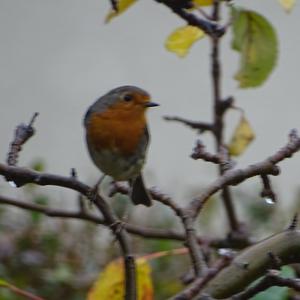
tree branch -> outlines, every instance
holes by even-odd
[[[211,72],[213,88],[214,108],[214,116],[213,114],[214,122],[214,133],[216,144],[216,152],[220,153],[224,144],[223,134],[224,130],[223,117],[226,110],[224,108],[224,103],[228,103],[228,100],[223,101],[221,94],[221,75],[220,52],[220,36],[213,36],[211,39]],[[230,188],[227,186],[223,186],[221,195],[225,208],[226,213],[230,224],[231,231],[235,232],[239,231],[239,223],[236,214],[235,208],[233,204],[232,199]],[[212,14],[212,18],[215,22],[219,21],[220,4],[221,6],[220,0],[214,0],[213,5]],[[219,174],[222,175],[224,174],[225,170],[221,164],[219,166]]]
[[[261,279],[258,283],[253,286],[250,287],[244,291],[232,297],[233,300],[244,300],[249,299],[259,293],[273,286],[289,287],[297,291],[300,291],[300,279],[284,278],[280,276],[280,271],[276,270],[269,270],[263,279]]]
[[[191,121],[180,117],[174,116],[163,116],[164,120],[169,121],[175,121],[183,124],[193,129],[195,129],[199,131],[201,133],[207,131],[212,131],[213,129],[213,125],[209,123],[203,122]]]
[[[79,211],[69,211],[56,209],[43,206],[14,199],[0,195],[0,204],[6,205],[13,206],[26,210],[38,212],[45,215],[45,216],[57,218],[66,218],[82,220],[88,221],[95,224],[105,225],[104,219],[98,216],[91,214],[84,210],[82,211],[79,207]],[[166,239],[180,241],[185,241],[186,237],[185,233],[169,229],[160,229],[145,227],[124,222],[122,222],[122,228],[126,229],[127,232],[141,237],[153,239]],[[197,236],[197,240],[198,244],[204,244],[212,247],[219,248],[229,247],[232,248],[243,248],[250,244],[243,241],[228,239],[213,239],[206,237],[201,237]]]
[[[178,217],[180,218],[185,231],[185,237],[186,247],[188,248],[190,257],[191,259],[195,274],[198,278],[206,269],[206,264],[202,253],[199,244],[194,226],[193,220],[189,211],[183,209],[176,204],[169,196],[165,194],[160,192],[157,188],[151,188],[149,191],[151,196],[154,200],[158,201],[171,208]],[[116,192],[126,194],[130,193],[128,187],[115,182],[113,191],[109,194],[111,195]]]
[[[283,232],[274,235],[254,245],[249,247],[243,251],[237,256],[235,258],[229,266],[225,268],[206,286],[204,291],[214,298],[221,299],[229,297],[240,292],[252,282],[262,276],[269,268],[274,266],[274,260],[269,253],[272,252],[272,256],[276,258],[276,265],[280,266],[293,263],[300,263],[300,231],[287,229]]]
[[[233,258],[233,256],[231,255],[225,255],[215,263],[213,267],[209,268],[203,277],[197,279],[190,285],[185,289],[170,299],[173,300],[188,300],[192,299],[204,288],[206,284],[216,276],[221,270],[229,265]]]
[[[161,3],[170,8],[173,12],[179,16],[184,20],[190,25],[195,26],[199,28],[209,35],[212,36],[222,36],[225,32],[225,28],[220,26],[213,22],[199,18],[195,14],[191,13],[186,10],[187,9],[192,7],[192,4],[188,1],[184,1],[164,0],[155,0],[156,2]]]
[[[18,155],[19,153],[22,149],[22,145],[26,143],[34,134],[34,128],[32,127],[34,122],[38,115],[38,113],[34,113],[34,114],[30,121],[28,125],[27,125],[23,123],[19,124],[16,128],[14,138],[10,145],[10,149],[8,153],[7,160],[8,165],[16,165],[18,159]]]
[[[58,186],[70,189],[76,191],[85,196],[92,201],[102,214],[104,218],[104,224],[110,227],[119,242],[123,255],[125,268],[126,300],[136,300],[136,294],[135,265],[131,253],[127,234],[124,230],[120,229],[120,222],[116,217],[107,203],[99,194],[95,194],[92,188],[73,177],[65,177],[57,175],[42,173],[23,168],[1,164],[0,165],[0,174],[12,181],[18,186],[22,186],[28,183],[34,183],[42,186],[47,185]]]
[[[199,213],[203,206],[210,197],[218,191],[229,185],[236,185],[251,177],[265,175],[273,175],[275,176],[279,174],[279,168],[275,165],[283,160],[290,157],[295,153],[300,150],[300,139],[295,130],[292,130],[289,136],[289,142],[283,147],[271,156],[264,160],[260,162],[249,166],[243,169],[233,169],[228,171],[218,178],[203,191],[200,196],[193,200],[188,206],[191,211],[193,211],[193,217],[195,218]]]

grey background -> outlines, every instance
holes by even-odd
[[[75,166],[81,179],[92,184],[99,173],[88,157],[83,137],[82,117],[89,105],[98,97],[110,89],[120,85],[131,84],[145,88],[161,106],[148,114],[152,140],[145,172],[148,186],[157,185],[181,202],[188,191],[198,189],[215,178],[215,168],[204,162],[195,162],[188,157],[197,137],[196,133],[181,126],[163,121],[162,116],[168,114],[206,121],[211,120],[211,83],[209,75],[209,42],[207,38],[197,43],[185,59],[180,59],[165,50],[163,44],[169,33],[185,23],[167,9],[153,1],[140,1],[124,14],[105,26],[104,19],[110,7],[107,0],[0,0],[0,46],[1,139],[0,156],[3,162],[16,124],[29,120],[33,112],[38,111],[40,115],[36,123],[37,133],[24,148],[20,160],[20,165],[28,165],[38,156],[46,161],[47,171],[64,175],[69,174],[70,168]],[[222,43],[223,96],[234,95],[238,106],[243,108],[257,135],[256,139],[243,156],[238,159],[239,166],[243,166],[263,159],[285,144],[289,130],[295,127],[299,129],[299,95],[300,45],[298,31],[300,27],[299,4],[290,15],[286,14],[275,0],[271,1],[247,1],[235,1],[239,5],[249,7],[260,12],[271,21],[277,31],[280,42],[278,65],[268,81],[261,88],[240,90],[232,77],[238,68],[238,55],[229,48],[230,33]],[[299,183],[299,170],[300,154],[281,164],[282,175],[273,181],[283,203],[293,202]],[[237,112],[232,112],[227,115],[228,125],[226,135],[228,139],[239,116]],[[23,198],[21,191],[9,188],[1,178],[0,189],[5,193],[13,192]],[[255,190],[260,180],[254,179],[237,188]],[[74,193],[46,188],[56,196],[72,198]],[[214,145],[208,134],[202,138],[212,151]],[[71,200],[61,205],[71,205]]]

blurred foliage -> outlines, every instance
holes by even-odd
[[[0,277],[23,289],[46,299],[64,299],[73,300],[86,299],[88,291],[108,263],[119,256],[118,248],[113,237],[107,234],[106,228],[82,221],[49,218],[40,213],[24,211],[12,207],[1,206],[0,233]],[[181,288],[180,276],[186,269],[188,258],[182,255],[179,259],[174,261],[173,257],[164,257],[150,261],[155,293],[155,299],[165,299],[173,294]],[[140,254],[145,254],[182,247],[182,243],[163,240],[142,240],[138,237],[132,237],[134,250]],[[145,226],[167,228],[176,226],[170,210],[160,207],[159,211],[155,217],[149,219],[145,218]],[[27,199],[31,199],[31,202],[41,205],[52,205],[53,201],[49,195],[41,194],[41,188],[31,185],[23,189]],[[119,215],[133,222],[132,206],[126,197],[118,195],[113,199],[112,204],[117,210]],[[19,296],[4,288],[0,288],[0,300],[20,300]]]
[[[0,206],[0,277],[21,288],[46,299],[64,299],[73,300],[86,299],[88,293],[98,277],[109,263],[119,256],[119,251],[114,239],[104,227],[80,221],[49,218],[37,212],[27,212],[14,208]],[[284,214],[280,205],[269,205],[259,196],[261,187],[260,182],[250,190],[235,189],[235,198],[238,205],[239,212],[243,220],[250,227],[254,234],[263,229],[263,234],[281,230],[283,224],[291,216],[290,212],[297,210],[300,202],[300,192],[295,202],[296,207],[292,207]],[[183,288],[182,278],[190,272],[188,255],[175,256],[171,255],[149,260],[154,290],[154,298],[158,300],[166,299]],[[163,228],[182,229],[180,223],[169,208],[158,204],[149,215],[145,210],[133,209],[133,205],[129,202],[126,196],[117,194],[111,201],[114,210],[120,218],[131,223],[157,228]],[[203,235],[214,237],[223,236],[222,228],[224,214],[219,197],[215,196],[206,205],[199,220],[198,229]],[[182,243],[177,241],[145,239],[132,235],[132,245],[136,254],[141,255],[176,249],[182,247]],[[41,193],[42,189],[34,185],[27,185],[23,189],[26,198],[34,204],[56,206],[50,194]],[[21,298],[6,288],[0,288],[0,300],[16,300]],[[187,199],[200,192],[202,188],[196,187],[187,187]],[[36,161],[31,165],[37,170],[44,170],[44,162]],[[107,193],[110,187],[110,180],[105,180],[102,186],[102,192]],[[88,202],[85,209],[92,209]],[[287,292],[283,291],[284,297],[279,299],[285,299]],[[276,294],[280,293],[275,289]]]
[[[60,221],[56,222],[54,228],[49,229],[45,227],[44,217],[39,214],[39,217],[23,218],[22,222],[13,228],[8,224],[0,223],[0,233],[1,237],[0,248],[0,277],[34,294],[39,295],[48,299],[69,299],[71,300],[84,299],[87,290],[95,273],[99,267],[99,258],[93,237],[96,233],[96,227],[86,223],[81,226],[75,226],[74,222]],[[5,289],[0,289],[0,299],[11,300],[21,299]]]

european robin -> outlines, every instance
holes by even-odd
[[[141,171],[145,162],[146,155],[150,137],[147,126],[146,115],[147,108],[159,105],[150,101],[150,95],[142,89],[134,86],[124,86],[113,89],[93,103],[85,114],[84,123],[86,131],[86,139],[87,145],[91,158],[97,167],[105,174],[110,176],[117,181],[129,181],[131,188],[131,198],[134,204],[142,204],[148,206],[152,204],[151,198],[145,187]]]

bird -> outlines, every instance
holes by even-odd
[[[142,169],[145,163],[150,137],[149,131],[147,126],[146,113],[149,108],[159,106],[159,104],[151,101],[151,97],[149,93],[139,87],[129,85],[117,87],[111,90],[94,102],[88,109],[84,117],[84,123],[87,148],[92,161],[101,172],[112,177],[116,181],[128,181],[130,186],[130,197],[134,205],[142,204],[146,206],[151,206],[152,202],[151,197],[145,186],[142,174]]]

